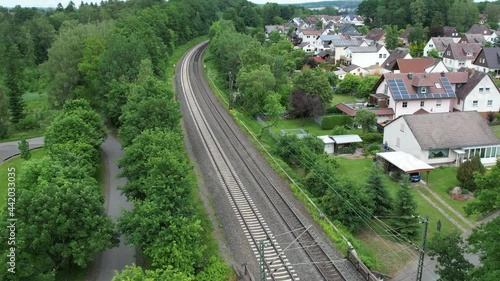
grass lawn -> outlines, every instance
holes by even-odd
[[[451,188],[460,185],[460,182],[456,179],[457,167],[439,167],[429,173],[429,187],[434,191],[447,203],[452,207],[459,212],[465,217],[474,222],[478,220],[478,216],[474,216],[466,217],[464,208],[469,202],[462,202],[451,199],[447,191]],[[426,177],[424,174],[424,179]]]
[[[497,126],[491,126],[492,129],[495,133],[498,139],[499,138],[500,140],[500,125],[495,125]]]
[[[7,195],[7,180],[8,168],[12,167],[16,168],[15,169],[16,178],[18,178],[23,165],[26,161],[19,157],[15,157],[6,162],[0,164],[0,206],[3,207],[5,203]],[[36,150],[31,151],[32,157],[27,161],[30,161],[42,158],[45,154],[45,149],[41,148]]]
[[[45,128],[49,125],[51,117],[55,111],[50,109],[48,105],[47,93],[25,93],[23,96],[26,105],[25,112],[28,116],[32,116],[36,118],[40,127],[35,129],[27,130],[19,130],[10,125],[9,132],[9,138],[0,140],[0,142],[6,142],[19,140],[26,139],[43,136],[45,133]]]
[[[334,93],[333,96],[332,103],[331,101],[331,106],[334,106],[340,103],[351,103],[356,102],[356,98],[353,96],[352,96],[345,94],[340,94]]]

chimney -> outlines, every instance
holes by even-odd
[[[408,79],[411,80],[412,80],[413,76],[413,72],[412,74],[411,72],[407,74]]]
[[[445,72],[443,70],[441,73],[442,78],[443,77],[445,77]]]

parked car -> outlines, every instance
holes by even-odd
[[[409,178],[411,182],[419,182],[421,179],[420,173],[416,172],[417,173],[411,173],[409,174]]]

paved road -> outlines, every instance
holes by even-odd
[[[106,165],[106,176],[107,192],[105,198],[105,202],[107,213],[115,221],[120,216],[122,208],[126,209],[130,209],[131,205],[117,188],[126,184],[126,178],[116,178],[120,171],[116,163],[123,155],[122,147],[114,135],[108,133],[108,137],[101,147]],[[123,234],[120,238],[120,243],[119,247],[104,251],[98,258],[96,262],[96,267],[92,275],[91,280],[100,281],[111,281],[115,270],[121,271],[126,265],[130,265],[136,263],[135,254],[136,252],[135,247],[127,247],[124,243]]]
[[[14,141],[10,142],[0,143],[0,161],[4,163],[5,159],[20,153],[18,146],[19,141]],[[39,137],[37,138],[27,139],[30,149],[41,147],[43,146],[44,142],[44,137]]]

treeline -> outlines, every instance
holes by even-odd
[[[55,280],[56,272],[76,266],[83,268],[89,265],[100,251],[119,245],[118,234],[112,221],[106,214],[103,197],[96,179],[100,163],[99,148],[106,135],[100,116],[94,111],[85,100],[73,100],[66,103],[63,108],[54,118],[47,130],[45,141],[46,156],[36,161],[27,162],[23,167],[16,183],[15,205],[11,205],[13,217],[7,207],[2,209],[1,235],[2,267],[0,274],[1,280]],[[9,240],[11,230],[6,227],[13,224],[7,220],[15,217],[15,240]],[[7,270],[12,267],[14,272]],[[13,253],[15,259],[11,259]]]
[[[499,20],[500,12],[500,1],[475,3],[473,0],[444,0],[440,1],[426,0],[364,0],[359,5],[357,11],[359,14],[365,17],[365,24],[374,27],[382,27],[386,25],[395,25],[400,29],[404,28],[408,25],[421,25],[429,28],[429,30],[438,29],[444,26],[451,26],[455,27],[461,32],[465,32],[474,24],[478,23],[479,19],[479,13],[483,13],[487,14],[487,22],[491,27],[496,29]]]

